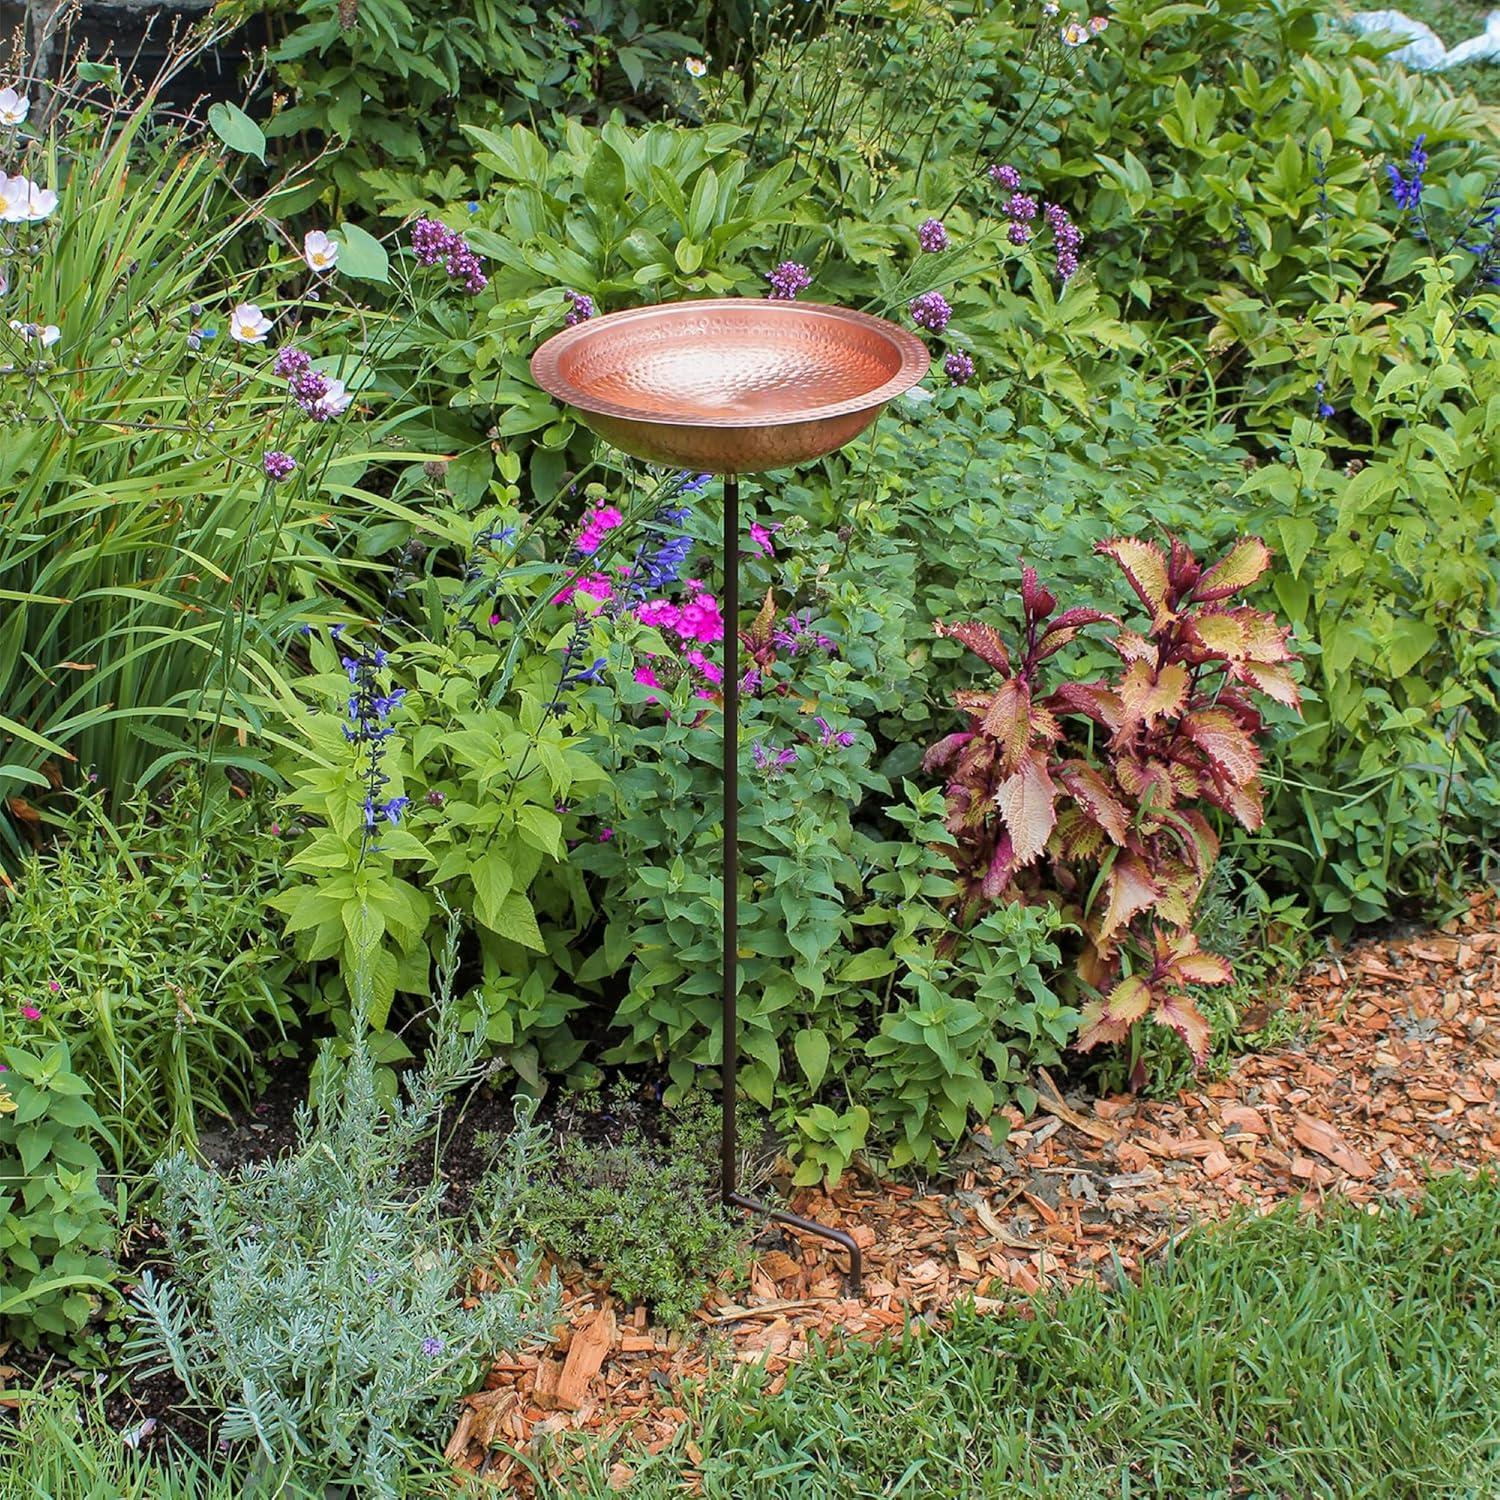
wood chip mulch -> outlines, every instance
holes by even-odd
[[[875,1340],[918,1316],[932,1321],[960,1296],[996,1312],[1027,1294],[1114,1274],[1114,1260],[1132,1275],[1196,1223],[1220,1219],[1239,1207],[1263,1213],[1296,1194],[1314,1208],[1330,1192],[1364,1205],[1415,1198],[1429,1173],[1478,1169],[1500,1157],[1500,910],[1481,898],[1440,932],[1362,944],[1321,961],[1299,978],[1292,1003],[1310,1023],[1307,1037],[1292,1048],[1241,1057],[1227,1078],[1169,1100],[1061,1098],[1044,1073],[1038,1113],[1029,1121],[1016,1114],[1003,1144],[978,1131],[959,1156],[957,1177],[928,1191],[898,1183],[801,1192],[793,1209],[850,1231],[865,1250],[864,1297],[848,1297],[841,1250],[771,1228],[758,1241],[747,1291],[710,1301],[680,1333],[651,1326],[644,1308],[623,1307],[578,1267],[565,1267],[564,1322],[551,1348],[498,1357],[483,1390],[465,1399],[448,1458],[524,1495],[532,1493],[534,1466],[559,1448],[545,1437],[570,1431],[661,1450],[686,1422],[684,1383],[700,1381],[712,1363],[765,1361],[774,1391],[813,1338]],[[619,1462],[613,1479],[623,1486],[630,1471]]]

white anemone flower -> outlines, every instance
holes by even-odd
[[[688,57],[685,61],[684,66],[689,75],[697,80],[707,75],[708,68],[704,60],[696,57]]]
[[[44,347],[50,347],[60,339],[60,328],[56,325],[43,325],[11,319],[8,326],[24,341],[37,341]]]
[[[240,343],[258,344],[263,343],[272,325],[272,320],[265,315],[258,305],[247,303],[236,305],[231,314],[229,329],[231,338]]]
[[[350,406],[352,399],[343,381],[338,379],[329,379],[327,392],[309,409],[309,414],[315,421],[324,422],[342,414]]]
[[[311,230],[304,236],[304,258],[310,270],[316,273],[328,272],[335,268],[339,253],[339,244],[321,230]]]
[[[0,89],[0,127],[12,128],[20,125],[25,121],[29,113],[30,104],[28,99],[19,94],[15,88],[8,86]]]
[[[56,192],[41,187],[23,176],[5,177],[0,173],[0,220],[7,222],[39,221],[50,215],[57,206],[58,198]]]

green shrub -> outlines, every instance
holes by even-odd
[[[67,1041],[78,1073],[87,1079],[119,1156],[117,1170],[142,1169],[168,1143],[193,1143],[200,1114],[227,1115],[231,1099],[247,1105],[266,1080],[266,1063],[290,1049],[284,1028],[294,1017],[284,989],[291,966],[264,934],[263,904],[280,879],[261,806],[224,795],[206,800],[190,781],[152,799],[140,793],[111,821],[97,796],[80,797],[51,845],[27,858],[10,898],[0,906],[0,938],[8,983],[18,998],[0,1023],[0,1034],[32,1047]],[[22,1000],[39,1013],[34,1020],[18,1013]]]
[[[521,1216],[538,1242],[560,1256],[604,1271],[611,1292],[627,1304],[647,1304],[663,1324],[682,1325],[715,1288],[727,1289],[726,1279],[743,1271],[745,1252],[744,1228],[719,1200],[717,1178],[718,1110],[701,1094],[691,1096],[679,1110],[656,1112],[649,1135],[644,1125],[648,1109],[623,1086],[614,1088],[603,1116],[605,1139],[588,1139],[597,1096],[584,1095],[563,1114],[562,1127],[570,1131],[548,1155],[525,1196]]]
[[[193,1401],[220,1415],[216,1426],[239,1472],[263,1482],[342,1480],[381,1497],[400,1494],[400,1480],[448,1418],[452,1403],[481,1377],[497,1350],[514,1347],[545,1329],[556,1315],[555,1288],[537,1296],[524,1250],[514,1284],[465,1306],[457,1296],[472,1268],[488,1264],[507,1242],[541,1140],[525,1115],[475,1190],[469,1215],[458,1224],[443,1210],[444,1181],[429,1169],[413,1181],[411,1169],[418,1152],[438,1132],[444,1100],[480,1072],[478,1038],[463,1038],[451,1002],[454,954],[450,944],[441,973],[431,1044],[424,1064],[404,1079],[404,1099],[389,1109],[382,1102],[359,1010],[344,1064],[325,1067],[312,1109],[301,1112],[296,1148],[277,1160],[225,1174],[177,1156],[157,1168],[170,1271],[166,1280],[144,1272],[136,1300],[143,1318],[132,1357],[171,1367]]]
[[[115,1229],[113,1208],[100,1192],[101,1163],[94,1142],[102,1127],[89,1102],[89,1084],[73,1070],[67,1044],[61,1040],[38,1052],[0,1038],[0,1235],[0,1328],[30,1349],[43,1337],[65,1346],[98,1307],[97,1291],[108,1289]]]

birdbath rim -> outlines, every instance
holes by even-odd
[[[810,423],[877,409],[916,385],[929,371],[932,357],[923,340],[878,316],[831,304],[749,297],[686,299],[626,309],[580,322],[553,335],[534,352],[529,365],[538,384],[556,399],[586,414],[669,427],[698,428],[761,428]],[[676,412],[620,401],[593,393],[569,379],[562,369],[564,357],[584,343],[611,335],[630,324],[717,311],[747,318],[784,318],[807,325],[823,322],[842,325],[884,342],[899,361],[893,374],[880,383],[845,399],[798,407],[790,403],[779,410],[727,411],[721,414],[699,411]]]

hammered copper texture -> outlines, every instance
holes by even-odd
[[[917,383],[928,370],[930,355],[919,338],[870,315],[827,305],[751,299],[712,299],[637,308],[581,323],[548,339],[530,362],[537,384],[576,410],[591,429],[625,452],[662,464],[721,473],[748,473],[805,462],[840,448],[870,424],[889,400]]]

